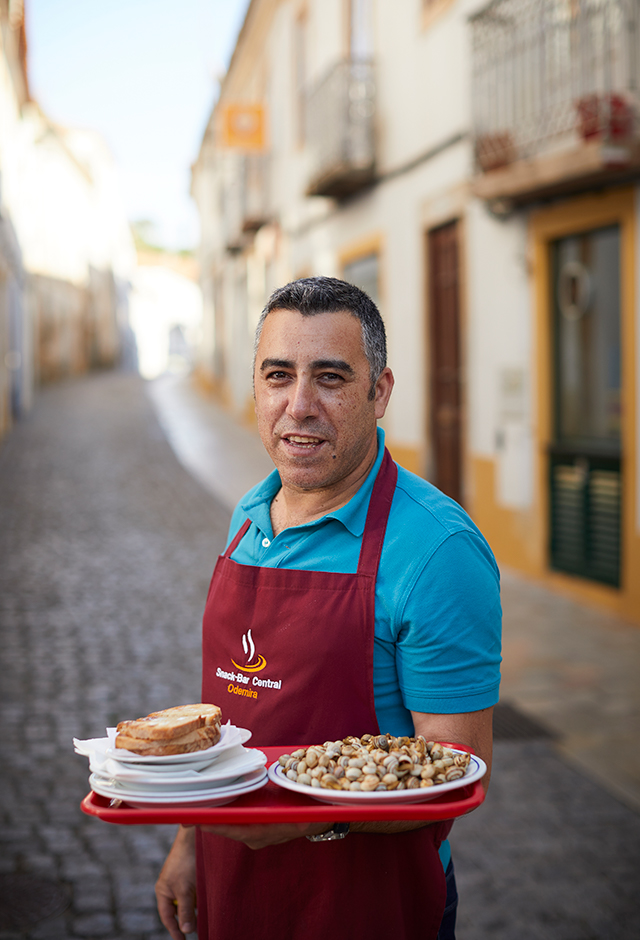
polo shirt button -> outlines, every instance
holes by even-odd
[[[270,541],[266,536],[262,541],[262,546],[266,548],[270,546],[271,542]]]

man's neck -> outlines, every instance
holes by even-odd
[[[271,504],[270,513],[274,537],[287,528],[307,524],[341,508],[348,503],[361,487],[375,462],[377,454],[374,453],[373,457],[346,486],[323,488],[315,490],[306,490],[284,484],[277,493]]]

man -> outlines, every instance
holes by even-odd
[[[489,547],[463,510],[425,481],[394,465],[376,423],[385,413],[395,380],[387,365],[384,326],[374,303],[359,289],[330,277],[297,280],[273,293],[258,324],[254,370],[255,405],[261,439],[277,469],[243,498],[233,515],[227,549],[216,565],[205,610],[203,649],[203,701],[214,701],[234,724],[251,729],[257,743],[287,746],[379,731],[467,744],[491,766],[492,708],[498,697],[500,651],[499,573]],[[447,838],[450,823],[397,822],[328,827],[321,824],[181,828],[155,888],[161,919],[175,940],[194,929],[196,881],[199,937],[213,940],[250,937],[322,940],[340,930],[359,940],[371,935],[452,939],[456,896]],[[239,694],[216,672],[234,659],[237,665],[250,636],[263,675],[274,680],[254,697]]]

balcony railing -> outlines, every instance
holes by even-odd
[[[607,148],[603,163],[624,163],[625,154],[638,138],[640,0],[496,0],[471,19],[473,58],[473,125],[477,169],[485,175],[520,161],[554,156],[572,149]],[[572,172],[567,166],[559,172]]]
[[[268,154],[238,154],[228,155],[228,161],[220,192],[223,239],[226,249],[232,252],[241,250],[248,242],[251,234],[268,222],[270,217],[270,193],[268,176],[269,164]]]
[[[241,162],[242,189],[242,228],[244,232],[255,232],[270,219],[269,159],[267,154],[245,154]]]
[[[373,63],[362,61],[344,61],[339,63],[312,89],[307,100],[306,136],[311,153],[311,170],[307,194],[343,198],[371,183],[375,170],[375,142],[374,129],[375,107],[375,85]]]
[[[241,169],[242,165],[241,158],[235,155],[226,155],[226,164],[222,169],[219,192],[220,210],[219,214],[223,243],[227,251],[232,252],[240,251],[244,245],[243,224],[243,217],[244,189]]]

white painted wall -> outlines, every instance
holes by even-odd
[[[498,456],[498,502],[514,508],[526,508],[532,500],[532,407],[532,291],[527,250],[527,221],[524,212],[506,220],[495,220],[483,205],[476,201],[469,206],[466,223],[469,236],[468,273],[468,332],[467,337],[469,432],[470,449],[477,455],[487,457]],[[521,377],[521,393],[518,406],[514,402],[515,393],[507,400],[509,381],[515,382],[517,372]]]
[[[199,287],[189,279],[165,267],[141,265],[136,269],[130,301],[130,323],[136,338],[139,370],[143,377],[153,380],[167,371],[186,371],[191,365],[193,353],[200,340],[200,331],[202,323],[202,295]],[[177,327],[182,330],[188,345],[188,354],[184,357],[170,355],[170,331]]]
[[[194,185],[206,240],[201,253],[225,275],[226,348],[229,380],[235,409],[241,410],[251,389],[242,373],[250,359],[251,328],[270,288],[302,273],[340,275],[340,254],[369,237],[380,236],[381,308],[387,325],[390,363],[396,374],[396,385],[384,425],[395,442],[427,453],[427,365],[424,239],[426,226],[462,218],[463,244],[466,386],[469,450],[478,456],[498,457],[499,500],[506,505],[523,506],[530,502],[531,400],[530,352],[531,334],[530,288],[526,254],[526,216],[499,222],[468,196],[449,199],[450,192],[462,192],[472,173],[472,145],[467,137],[412,169],[339,206],[329,199],[304,197],[309,161],[308,150],[299,148],[295,123],[294,54],[295,21],[300,4],[284,0],[276,8],[269,33],[263,37],[261,68],[266,70],[270,122],[272,203],[275,208],[275,225],[257,237],[243,255],[227,256],[218,236],[217,201],[210,193],[224,183],[220,172],[204,162],[195,170]],[[395,170],[470,128],[470,35],[467,16],[483,5],[477,0],[457,0],[426,30],[423,25],[421,0],[372,0],[374,51],[378,89],[378,171]],[[308,74],[318,77],[344,55],[344,7],[341,0],[308,0]],[[501,383],[515,371],[521,376],[524,390],[520,416],[506,415],[501,405]],[[238,296],[238,265],[248,272],[248,302]],[[432,221],[438,202],[444,207],[436,222]],[[227,165],[232,167],[233,155],[226,154]]]

